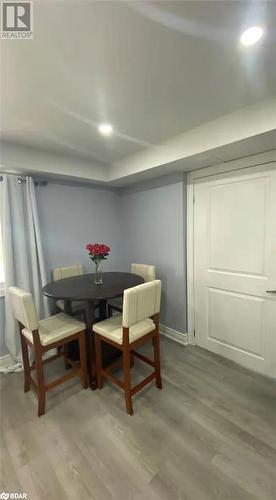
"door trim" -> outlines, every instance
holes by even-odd
[[[208,177],[219,174],[230,172],[237,170],[243,170],[251,167],[264,165],[267,163],[276,162],[276,150],[272,150],[267,152],[234,160],[228,161],[221,164],[212,166],[197,170],[188,173],[187,178],[187,301],[188,323],[188,340],[189,344],[196,345],[195,317],[194,304],[195,303],[194,296],[194,184],[197,179]]]

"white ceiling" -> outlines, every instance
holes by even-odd
[[[2,67],[1,80],[2,113],[1,122],[2,138],[8,142],[79,158],[110,172],[110,164],[126,163],[154,146],[241,108],[260,102],[276,94],[276,37],[275,33],[276,13],[276,2],[254,1],[249,2],[227,1],[138,1],[34,1],[34,40],[1,40]],[[254,47],[242,48],[237,40],[243,29],[254,24],[263,25],[266,33],[262,42]],[[96,126],[101,121],[110,121],[114,127],[114,137],[107,139],[99,135]]]

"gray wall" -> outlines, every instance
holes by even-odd
[[[110,189],[103,189],[99,187],[81,185],[76,183],[65,183],[49,181],[47,187],[37,187],[37,196],[42,238],[47,270],[49,280],[51,276],[51,270],[56,267],[78,263],[82,263],[87,271],[93,272],[93,265],[84,246],[88,243],[97,241],[107,243],[111,248],[111,253],[104,265],[104,269],[122,269],[123,261],[121,250],[121,228],[119,215],[120,205],[120,197],[118,192]]]
[[[161,323],[184,334],[187,330],[186,311],[186,177],[181,173],[176,175],[166,176],[124,189],[121,194],[122,201],[121,206],[121,214],[123,225],[125,248],[125,260],[129,267],[131,262],[155,264],[157,268],[157,277],[162,280],[162,294]]]

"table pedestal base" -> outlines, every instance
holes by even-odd
[[[94,308],[94,302],[88,302],[85,310],[86,330],[87,361],[88,374],[91,389],[95,390],[97,387],[95,368],[96,365],[95,360],[94,335],[92,331],[93,325],[95,323]],[[104,342],[102,347],[103,367],[107,366],[120,355],[120,351],[114,348],[110,345]],[[74,361],[79,361],[79,349],[78,342],[73,341],[68,346],[68,357]],[[107,306],[106,301],[100,301],[99,310],[99,320],[101,321],[107,318]],[[68,315],[71,311],[71,303],[65,305],[65,309]]]

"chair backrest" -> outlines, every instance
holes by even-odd
[[[125,290],[123,298],[123,320],[122,322],[124,327],[129,327],[160,312],[161,288],[161,280],[154,280],[154,281],[142,284]]]
[[[131,264],[131,272],[135,274],[139,275],[144,278],[145,282],[148,282],[156,280],[156,269],[154,265],[138,264],[135,263]]]
[[[9,287],[9,298],[13,313],[14,317],[26,328],[32,331],[38,329],[38,320],[36,311],[31,293],[17,287]]]
[[[70,266],[57,268],[53,269],[53,280],[56,281],[62,279],[80,275],[84,274],[83,273],[83,266],[80,264]]]

